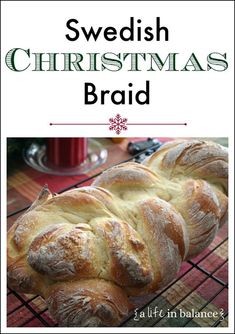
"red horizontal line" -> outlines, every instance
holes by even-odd
[[[188,124],[186,123],[126,123],[126,125],[170,125],[185,126]],[[49,123],[49,125],[67,125],[112,125],[109,123]]]
[[[127,123],[127,125],[182,125],[186,126],[188,124],[186,123]]]
[[[49,123],[49,125],[110,125],[110,123]]]

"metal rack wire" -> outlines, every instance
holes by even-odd
[[[207,309],[214,300],[222,295],[227,299],[228,289],[228,284],[227,280],[221,278],[218,273],[223,270],[227,272],[227,265],[228,259],[225,258],[217,265],[207,267],[207,263],[219,249],[226,248],[228,239],[226,236],[222,241],[214,243],[212,249],[207,249],[199,259],[186,261],[186,269],[181,270],[177,278],[161,291],[157,294],[153,295],[139,307],[137,311],[129,315],[120,325],[124,327],[152,327],[172,326],[169,322],[169,315],[176,315],[173,326],[185,327],[192,326],[200,326],[194,321],[196,317],[188,316],[183,319],[177,316],[181,308],[187,311],[187,303],[192,306],[194,295],[204,284],[215,285],[217,288],[209,297],[199,304],[195,312],[200,312]],[[12,327],[54,327],[58,325],[51,318],[44,300],[39,296],[20,294],[13,290],[8,288],[7,300],[9,305],[7,314],[8,320]],[[228,326],[228,309],[223,310],[222,317],[210,318],[206,326],[214,327],[221,326]],[[164,310],[163,314],[152,317],[142,318],[138,321],[135,320],[136,313],[141,314],[146,313],[148,309],[156,308]],[[101,173],[97,173],[63,189],[61,189],[59,193],[75,188],[79,187],[90,182]],[[193,282],[191,289],[186,289],[179,284],[183,281],[192,280],[200,275],[201,280]],[[8,218],[13,218],[27,210],[28,206],[8,214]],[[129,159],[119,162],[135,161],[143,152],[137,154]],[[169,295],[174,302],[168,303],[166,301]]]

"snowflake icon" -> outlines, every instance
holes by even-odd
[[[110,118],[109,121],[110,123],[109,130],[113,131],[114,130],[118,135],[120,134],[122,130],[127,130],[126,121],[127,123],[127,118],[121,118],[120,114],[118,114],[114,117],[116,118]]]

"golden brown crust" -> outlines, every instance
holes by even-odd
[[[123,290],[110,282],[99,279],[95,279],[93,280],[82,280],[78,282],[71,282],[70,284],[62,283],[58,283],[50,287],[46,293],[46,300],[50,312],[57,321],[59,322],[60,326],[69,327],[83,326],[86,327],[109,326],[117,326],[125,316],[126,317],[133,307]]]
[[[189,250],[186,258],[189,259],[197,255],[211,243],[214,238],[219,226],[220,218],[220,212],[221,212],[218,199],[211,186],[206,182],[202,180],[197,181],[191,179],[186,182],[182,190],[182,195],[174,200],[172,203],[182,215],[186,224],[189,237]]]
[[[193,177],[206,180],[213,184],[220,186],[226,193],[228,188],[228,156],[227,149],[213,142],[193,139],[195,140],[177,140],[165,144],[156,152],[143,163],[152,170],[165,175],[172,179],[180,175]]]
[[[33,270],[27,262],[25,256],[23,256],[14,261],[10,261],[8,258],[7,275],[7,280],[8,286],[17,291],[27,293],[38,294],[42,294],[43,285],[46,283],[43,277],[38,273]]]
[[[127,223],[113,219],[102,222],[98,222],[94,228],[97,238],[101,237],[104,241],[106,245],[106,249],[109,260],[106,263],[106,267],[109,272],[108,278],[116,283],[120,286],[126,287],[131,286],[136,287],[134,286],[141,287],[152,281],[153,277],[151,265],[146,245],[138,233],[130,226]],[[102,231],[100,235],[100,231]]]
[[[93,277],[98,277],[99,269],[94,266],[95,261],[93,259],[95,255],[95,237],[87,224],[77,224],[74,228],[66,225],[55,225],[39,234],[30,245],[27,258],[28,262],[34,270],[42,274],[47,275],[50,279],[59,281],[64,280],[79,279]]]
[[[116,326],[127,314],[131,307],[126,296],[135,296],[153,292],[167,285],[176,275],[183,260],[196,256],[211,243],[219,227],[227,220],[228,201],[227,194],[227,177],[228,167],[226,150],[216,144],[195,140],[189,141],[175,141],[165,145],[145,161],[145,166],[134,163],[126,163],[109,169],[100,175],[92,186],[72,190],[56,196],[52,195],[47,188],[43,189],[29,211],[17,220],[8,233],[8,283],[14,289],[28,293],[37,293],[46,298],[50,310],[60,324],[66,326]]]
[[[178,271],[182,262],[186,255],[188,250],[188,237],[182,217],[170,204],[160,199],[156,198],[157,199],[149,199],[139,203],[140,218],[137,229],[142,235],[149,249],[151,261],[154,271],[154,281],[146,288],[151,292],[156,291],[169,283],[174,278]],[[171,269],[169,273],[169,268]]]

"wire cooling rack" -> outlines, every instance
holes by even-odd
[[[228,266],[227,249],[228,245],[227,228],[226,225],[221,228],[212,244],[207,249],[194,259],[183,263],[177,278],[159,293],[135,299],[136,309],[119,325],[123,327],[228,327]],[[52,319],[49,313],[45,302],[42,297],[28,294],[20,294],[8,287],[7,298],[7,323],[9,327],[54,327],[59,325]],[[94,175],[63,189],[61,189],[59,193],[88,184],[101,173],[98,173]],[[13,221],[29,207],[25,207],[16,211],[9,213],[8,218]],[[120,162],[121,163],[128,161],[139,161],[140,153],[131,158]]]

